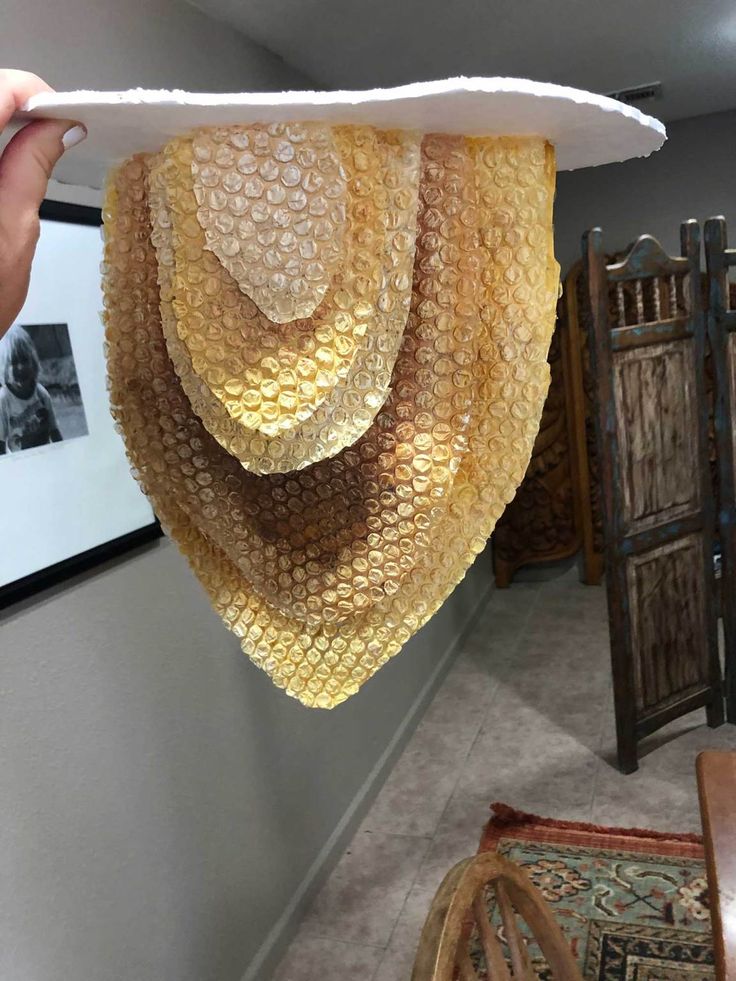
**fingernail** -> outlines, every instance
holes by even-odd
[[[87,137],[87,130],[82,124],[76,124],[65,132],[62,137],[62,143],[65,151],[82,142]]]

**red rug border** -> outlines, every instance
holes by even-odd
[[[567,821],[544,817],[520,810],[502,802],[495,802],[490,805],[492,815],[483,830],[477,852],[495,851],[498,843],[506,834],[514,834],[520,838],[579,845],[594,844],[599,846],[624,849],[633,847],[636,841],[647,852],[663,855],[703,858],[703,837],[693,833],[672,833],[640,828],[631,828],[597,825],[592,823]],[[605,845],[601,839],[610,839]]]

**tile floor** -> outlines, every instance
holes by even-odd
[[[634,775],[622,776],[614,766],[614,731],[604,588],[580,586],[574,568],[550,581],[516,583],[510,590],[496,591],[352,842],[322,890],[275,975],[274,981],[409,981],[417,942],[428,907],[442,877],[455,862],[475,853],[490,803],[496,800],[549,816],[611,824],[687,831],[700,829],[694,767],[696,753],[709,746],[736,748],[736,727],[727,724],[716,730],[706,728],[702,710],[668,726],[642,744],[640,768]]]

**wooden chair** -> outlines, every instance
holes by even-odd
[[[424,925],[412,975],[412,981],[478,981],[478,976],[469,954],[470,922],[475,922],[483,953],[488,981],[537,981],[538,976],[533,967],[516,919],[517,913],[526,924],[547,961],[555,981],[582,981],[582,976],[561,930],[543,898],[523,871],[512,862],[492,851],[461,861],[449,871],[438,890]],[[499,911],[510,962],[510,970],[500,939],[488,919],[485,897],[487,888],[494,893]]]

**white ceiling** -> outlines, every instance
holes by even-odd
[[[195,0],[197,6],[212,16],[231,24],[311,77],[318,86],[326,88],[362,88],[461,75],[509,75],[572,85],[600,92],[656,81],[663,82],[664,99],[640,104],[641,110],[668,120],[736,107],[736,1],[728,0],[436,0]]]

